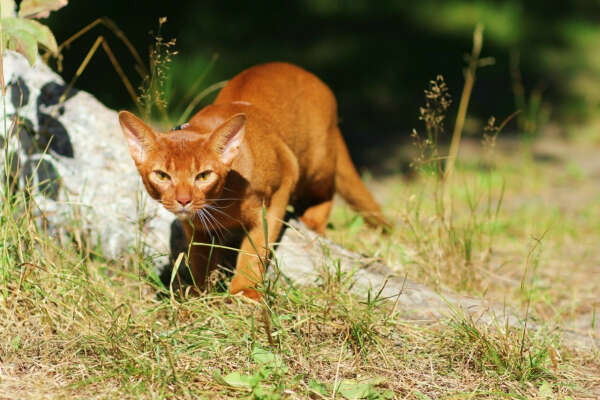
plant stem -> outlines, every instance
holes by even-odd
[[[474,85],[477,67],[479,66],[479,58],[482,46],[483,38],[483,26],[478,23],[474,30],[473,39],[473,49],[469,59],[469,64],[465,72],[465,82],[460,100],[458,112],[453,133],[449,152],[445,167],[444,176],[445,182],[449,179],[453,171],[455,162],[458,152],[461,137],[472,89]]]

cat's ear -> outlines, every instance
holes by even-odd
[[[123,132],[128,144],[131,155],[134,160],[137,164],[142,163],[145,161],[148,148],[153,144],[156,139],[156,135],[152,129],[132,113],[125,111],[121,111],[119,114],[119,121]]]
[[[235,115],[223,123],[211,133],[210,144],[212,148],[220,158],[220,161],[229,166],[238,155],[240,146],[242,142],[245,131],[246,119],[246,115],[242,113]]]

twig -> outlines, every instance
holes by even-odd
[[[494,60],[490,58],[480,59],[480,55],[483,41],[483,25],[477,24],[474,31],[473,38],[473,48],[471,53],[468,57],[469,64],[465,71],[465,81],[461,97],[456,121],[453,133],[448,157],[446,161],[444,175],[444,180],[448,180],[453,172],[455,161],[457,156],[462,133],[467,113],[468,106],[476,76],[476,71],[478,67],[492,64]]]

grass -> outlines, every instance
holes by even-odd
[[[178,300],[157,296],[163,289],[140,277],[138,263],[112,265],[87,259],[72,249],[64,249],[34,234],[35,230],[30,228],[31,238],[43,247],[21,259],[14,243],[3,251],[3,284],[0,332],[5,340],[1,343],[2,375],[0,393],[1,397],[139,398],[251,397],[256,398],[331,398],[333,391],[350,396],[354,392],[367,393],[369,398],[436,398],[469,395],[491,399],[502,393],[517,398],[528,397],[544,384],[550,384],[556,393],[570,393],[585,384],[584,376],[577,377],[583,355],[561,349],[560,369],[552,372],[547,342],[553,339],[549,336],[528,338],[524,357],[520,352],[521,332],[511,330],[502,333],[482,331],[474,322],[458,317],[446,323],[422,325],[406,321],[386,302],[365,302],[351,295],[335,276],[324,276],[319,287],[295,288],[284,284],[276,285],[264,308],[221,293],[211,293],[204,297]]]
[[[578,398],[597,391],[600,384],[598,351],[583,350],[564,342],[556,326],[573,326],[582,319],[581,332],[591,329],[597,312],[597,280],[589,279],[599,255],[592,244],[599,234],[597,196],[582,193],[594,177],[573,160],[536,163],[533,150],[514,151],[520,144],[498,141],[494,171],[482,167],[483,155],[477,144],[465,142],[452,187],[455,237],[440,233],[435,202],[431,193],[437,182],[434,174],[423,174],[406,183],[396,176],[372,183],[387,212],[401,222],[395,232],[387,238],[363,227],[357,217],[341,205],[335,207],[329,236],[351,248],[383,258],[391,265],[402,265],[409,277],[445,289],[486,297],[530,314],[541,327],[537,329],[490,327],[457,313],[444,321],[423,323],[406,319],[411,310],[394,310],[392,301],[352,296],[333,259],[314,286],[296,288],[280,278],[271,289],[262,307],[218,291],[202,297],[170,297],[168,290],[155,280],[135,251],[118,261],[106,261],[79,248],[68,238],[60,244],[36,228],[34,217],[21,218],[25,206],[19,195],[2,203],[0,234],[0,397],[5,398],[372,398]],[[543,199],[558,190],[574,191],[578,202],[566,201],[551,208]],[[497,199],[504,190],[504,199],[496,217],[487,219],[486,196]],[[465,252],[467,236],[471,238],[469,258]]]
[[[400,226],[393,238],[384,239],[382,246],[375,246],[381,239],[374,233],[363,227],[356,228],[355,215],[342,205],[334,210],[332,222],[336,229],[329,233],[335,240],[364,253],[375,254],[393,265],[401,265],[427,283],[473,294],[482,294],[497,290],[500,300],[508,288],[519,291],[527,256],[533,246],[537,246],[538,262],[544,267],[529,271],[528,280],[542,279],[556,286],[548,289],[558,297],[565,297],[556,287],[563,287],[562,282],[554,282],[556,276],[567,279],[566,285],[589,284],[583,276],[592,270],[598,257],[593,244],[599,233],[597,219],[599,211],[597,194],[592,188],[597,185],[594,171],[584,170],[587,157],[592,157],[593,152],[576,145],[561,149],[566,144],[558,140],[542,139],[562,155],[556,161],[537,162],[530,151],[514,141],[500,141],[496,157],[496,168],[491,172],[482,167],[482,145],[473,141],[466,141],[454,186],[450,188],[454,215],[453,226],[454,240],[439,233],[435,191],[437,185],[435,176],[421,176],[417,179],[407,181],[397,176],[391,176],[372,184],[383,200],[384,208],[395,214]],[[464,268],[474,281],[470,286],[457,279]],[[568,263],[570,273],[582,272],[577,281],[570,281],[575,276],[564,276],[564,263]],[[449,252],[447,246],[454,245],[454,251]]]

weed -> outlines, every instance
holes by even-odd
[[[420,110],[421,118],[425,123],[427,137],[422,138],[413,130],[413,137],[418,152],[413,164],[427,177],[435,213],[424,221],[422,213],[424,197],[415,197],[410,206],[411,211],[404,214],[404,220],[410,228],[411,238],[417,247],[417,256],[412,260],[422,265],[421,271],[425,273],[438,285],[443,281],[443,276],[455,278],[460,277],[461,289],[472,289],[478,285],[479,280],[474,263],[474,252],[484,251],[491,252],[495,229],[502,202],[504,189],[502,184],[499,194],[495,193],[492,176],[494,170],[490,167],[494,162],[494,151],[496,139],[504,123],[499,127],[495,126],[495,119],[491,117],[484,130],[483,143],[489,175],[472,182],[464,182],[462,189],[447,185],[441,161],[443,157],[439,137],[444,130],[443,122],[450,103],[450,96],[442,77],[438,77],[435,81],[430,82],[430,88],[425,91],[426,103]],[[468,212],[467,217],[456,217],[452,211],[459,201],[464,201]],[[422,240],[433,237],[437,240]]]
[[[418,151],[416,156],[411,165],[425,172],[430,172],[441,178],[442,171],[442,156],[439,151],[440,137],[445,131],[444,122],[446,118],[446,114],[452,102],[447,86],[442,75],[438,75],[435,80],[429,81],[429,88],[425,90],[425,105],[419,108],[419,119],[425,123],[426,137],[421,137],[416,130],[412,131],[413,142]]]
[[[166,91],[166,85],[168,81],[168,68],[173,56],[178,53],[174,48],[176,43],[175,39],[165,40],[161,34],[162,27],[167,21],[166,17],[160,18],[157,32],[154,36],[154,43],[150,51],[150,69],[149,74],[145,77],[140,89],[139,101],[144,111],[144,117],[150,120],[154,106],[159,113],[160,117],[167,121],[169,120],[167,108]]]
[[[476,324],[471,318],[456,312],[450,323],[455,335],[453,347],[468,350],[461,354],[467,357],[457,362],[469,368],[474,368],[483,373],[495,372],[499,377],[507,377],[516,381],[537,383],[543,380],[552,380],[557,379],[549,369],[551,341],[544,334],[531,338],[526,333],[527,325],[525,324],[522,330],[507,327],[503,330],[494,328],[489,329],[480,324]]]

